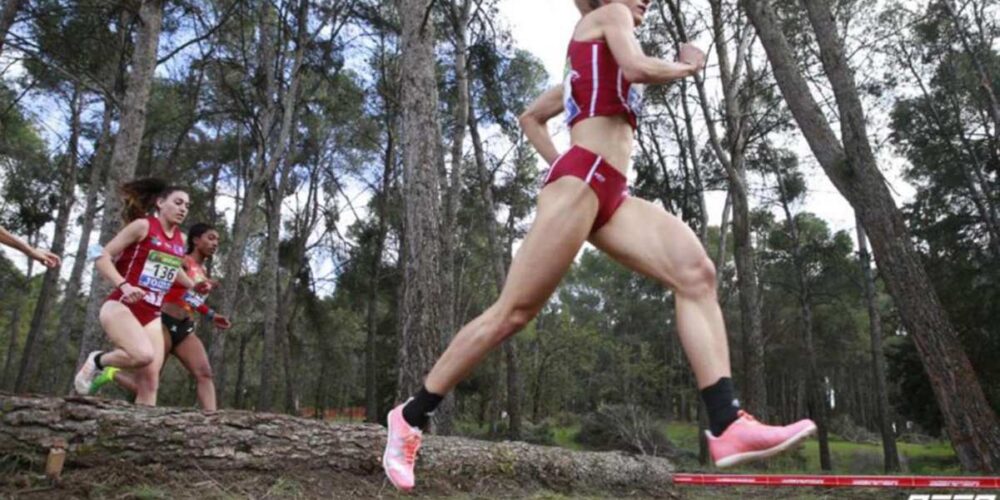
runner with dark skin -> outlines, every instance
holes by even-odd
[[[164,300],[162,308],[163,336],[166,352],[175,355],[196,381],[198,402],[204,411],[217,411],[217,401],[212,370],[204,344],[194,331],[194,311],[198,312],[210,319],[215,327],[226,331],[232,324],[226,316],[218,314],[204,303],[204,296],[188,292],[175,285]],[[215,282],[210,280],[204,265],[215,255],[219,245],[219,232],[207,224],[198,223],[188,231],[188,251],[184,261],[184,271],[197,282],[206,282],[212,287],[216,286]],[[111,381],[134,393],[139,389],[133,374],[107,368],[95,381],[96,389]]]

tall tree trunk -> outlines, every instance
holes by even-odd
[[[461,192],[461,175],[464,156],[464,142],[470,114],[467,57],[467,26],[470,14],[471,0],[449,0],[448,6],[454,49],[454,63],[456,94],[456,100],[454,114],[454,127],[450,152],[451,158],[451,168],[442,184],[446,190],[443,200],[444,206],[441,228],[442,238],[442,294],[446,300],[443,310],[443,323],[445,344],[456,329],[455,250],[457,243],[457,215]]]
[[[80,234],[72,268],[65,290],[63,301],[60,308],[59,321],[54,342],[50,345],[47,365],[51,367],[48,386],[54,389],[65,382],[64,388],[71,391],[73,373],[65,358],[67,348],[70,344],[71,332],[78,327],[80,319],[77,310],[83,273],[88,261],[88,250],[98,214],[98,198],[103,185],[104,173],[108,165],[112,148],[111,128],[113,116],[113,104],[111,98],[105,98],[101,129],[91,164],[84,210],[80,220]]]
[[[279,90],[278,80],[275,70],[276,53],[271,32],[274,12],[270,4],[261,9],[259,56],[259,65],[265,73],[261,110],[254,121],[257,145],[255,164],[249,176],[242,205],[236,216],[230,250],[223,265],[224,280],[220,290],[220,310],[235,316],[239,287],[239,282],[245,250],[260,198],[285,156],[293,127],[293,121],[299,101],[299,89],[301,81],[301,69],[309,33],[307,24],[309,0],[300,0],[296,10],[297,27],[296,41],[287,87]],[[226,334],[215,335],[209,350],[210,360],[215,370],[216,382],[220,396],[220,400],[224,400],[227,376],[227,367],[225,360]]]
[[[6,0],[0,13],[0,55],[2,55],[6,37],[15,20],[17,13],[24,1],[25,0]]]
[[[768,0],[742,0],[768,54],[778,85],[813,152],[831,180],[856,211],[871,239],[877,262],[907,330],[912,335],[936,396],[950,438],[962,465],[967,470],[994,472],[1000,469],[1000,426],[995,413],[988,402],[953,326],[948,319],[924,269],[902,217],[878,168],[867,137],[865,120],[859,97],[827,4],[812,0],[804,1],[819,42],[824,69],[833,87],[839,111],[844,144],[840,143],[809,90],[808,84],[797,67],[790,48]]]
[[[12,308],[8,326],[8,330],[9,340],[2,373],[0,376],[0,388],[7,389],[9,380],[13,377],[14,356],[18,348],[18,341],[22,313],[24,304],[27,300],[23,297],[19,297],[14,307]]]
[[[267,236],[264,247],[260,272],[260,286],[258,293],[263,303],[262,313],[264,326],[263,345],[259,369],[259,376],[258,396],[256,408],[259,411],[271,411],[273,402],[274,366],[276,362],[277,346],[278,285],[279,267],[278,253],[280,237],[282,194],[279,189],[269,189],[267,204]]]
[[[880,312],[878,307],[874,277],[872,271],[866,236],[860,219],[856,221],[859,250],[859,259],[863,275],[865,297],[868,310],[872,351],[872,366],[875,385],[875,396],[877,411],[877,423],[882,435],[884,458],[884,469],[886,473],[897,472],[901,469],[899,460],[894,431],[891,424],[886,375],[885,358],[883,352],[883,337]]]
[[[19,296],[13,310],[10,321],[9,328],[9,343],[4,363],[2,374],[0,374],[0,388],[11,388],[13,384],[13,379],[14,359],[18,349],[17,344],[22,319],[23,309],[27,301],[28,292]],[[27,272],[20,288],[30,292],[31,281],[35,260],[26,257],[27,265]],[[27,238],[29,245],[36,246],[36,240],[37,236]]]
[[[504,256],[507,246],[500,238],[496,218],[496,206],[492,188],[493,180],[491,170],[487,164],[484,146],[479,131],[478,120],[470,101],[467,117],[469,130],[472,139],[481,199],[483,203],[483,223],[487,229],[488,245],[491,251],[492,271],[496,293],[500,293],[506,280],[507,266]],[[507,410],[509,418],[508,438],[519,439],[522,426],[522,394],[516,345],[509,339],[503,347],[507,379]],[[536,403],[535,412],[539,411]]]
[[[415,392],[422,386],[423,378],[432,366],[441,344],[442,310],[444,303],[439,284],[440,270],[440,208],[437,152],[440,134],[437,117],[438,95],[436,83],[434,47],[434,23],[429,21],[430,0],[396,0],[402,21],[401,50],[402,129],[404,212],[404,291],[399,311],[400,331],[398,396],[402,397]]]
[[[126,79],[125,97],[119,125],[109,166],[105,188],[105,199],[99,241],[105,244],[113,237],[120,225],[121,201],[117,194],[117,186],[133,176],[140,151],[146,120],[146,109],[157,61],[157,52],[163,16],[164,0],[143,0],[139,8],[137,21],[140,25],[132,54],[131,69]],[[84,331],[76,365],[81,365],[89,352],[100,346],[100,326],[98,314],[109,287],[95,270],[92,277]]]
[[[798,288],[798,298],[803,339],[805,344],[808,370],[808,396],[811,415],[817,426],[819,443],[818,447],[821,469],[825,471],[832,471],[832,465],[828,433],[828,425],[827,396],[818,366],[816,349],[811,291],[805,263],[802,254],[802,242],[796,220],[790,209],[790,197],[785,188],[785,181],[780,169],[775,169],[781,206],[785,215],[792,244],[792,258],[795,269]]]
[[[252,332],[245,332],[239,336],[240,341],[238,349],[237,372],[237,378],[235,384],[233,402],[235,408],[247,408],[245,384],[246,378],[246,351],[249,344]]]
[[[82,99],[80,87],[76,86],[72,92],[70,100],[70,135],[61,173],[60,200],[57,213],[51,251],[59,256],[64,253],[69,222],[75,200],[75,192],[78,164],[78,146],[81,129],[80,118],[82,111]],[[28,378],[34,378],[36,361],[43,354],[34,352],[38,342],[44,342],[43,335],[44,324],[49,315],[52,304],[57,295],[60,268],[48,268],[45,273],[20,362],[20,366],[14,388],[14,392],[23,392],[35,384]]]
[[[457,329],[457,288],[456,249],[458,242],[457,212],[462,190],[462,170],[469,101],[467,58],[467,28],[472,2],[468,0],[449,0],[447,7],[451,24],[454,49],[454,67],[456,83],[456,99],[454,115],[454,126],[451,148],[451,170],[442,169],[443,209],[441,227],[441,288],[442,303],[441,350],[445,348]],[[452,434],[456,396],[454,392],[445,397],[435,414],[436,429],[439,434]]]
[[[375,216],[378,220],[375,239],[375,250],[372,255],[370,264],[366,313],[365,379],[366,421],[373,423],[378,422],[380,417],[377,390],[377,370],[378,301],[381,276],[382,260],[388,229],[387,216],[387,205],[396,158],[394,127],[390,120],[387,124],[387,139],[385,149],[381,187],[376,196]]]

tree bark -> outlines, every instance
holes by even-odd
[[[0,426],[0,455],[29,455],[42,460],[57,439],[67,443],[66,463],[70,467],[94,467],[116,463],[159,463],[171,468],[192,468],[204,471],[249,470],[274,473],[291,470],[306,470],[327,473],[331,470],[382,478],[380,462],[385,428],[370,424],[332,424],[318,420],[232,410],[205,413],[189,409],[136,407],[122,402],[87,398],[25,398],[0,393],[0,406],[4,411]],[[447,482],[455,488],[478,490],[483,479],[515,487],[534,486],[566,493],[591,494],[599,492],[672,498],[673,465],[665,459],[617,452],[580,452],[515,442],[496,443],[451,437],[427,436],[421,449],[418,470],[421,483]]]
[[[257,292],[263,301],[262,313],[263,317],[263,344],[259,369],[258,397],[255,409],[259,411],[272,411],[273,391],[277,344],[278,287],[279,245],[280,235],[282,194],[280,186],[276,188],[269,188],[267,195],[267,236],[265,240],[260,272],[260,286]]]
[[[88,261],[88,253],[91,237],[98,215],[98,199],[103,183],[104,173],[109,162],[112,145],[111,127],[113,115],[113,104],[111,99],[105,99],[101,130],[91,164],[91,169],[83,213],[80,220],[80,234],[73,265],[64,293],[59,315],[59,320],[55,339],[46,358],[51,369],[48,384],[54,392],[61,384],[67,391],[71,390],[73,373],[65,355],[70,343],[71,332],[78,327],[80,318],[77,309],[83,273]],[[65,366],[71,369],[61,369]]]
[[[469,95],[467,59],[467,35],[469,18],[472,4],[471,0],[449,0],[447,7],[453,37],[456,92],[451,150],[451,167],[449,172],[442,168],[441,185],[444,191],[441,230],[441,272],[440,276],[442,304],[441,349],[445,348],[458,328],[457,299],[458,273],[456,269],[456,250],[458,238],[457,212],[462,190],[462,168],[464,157],[464,144],[469,112]],[[436,431],[442,434],[452,434],[456,393],[448,394],[435,413]]]
[[[897,472],[901,469],[899,460],[894,431],[891,424],[886,377],[885,357],[883,351],[883,337],[880,312],[877,301],[874,277],[872,271],[866,236],[860,220],[856,222],[859,251],[859,259],[863,275],[864,292],[868,310],[872,351],[872,366],[875,385],[875,396],[877,412],[877,422],[882,436],[884,457],[884,469],[886,473]]]
[[[421,388],[424,375],[430,370],[440,348],[442,337],[442,308],[444,303],[440,286],[440,208],[437,152],[440,134],[437,117],[438,97],[435,70],[434,41],[434,24],[428,20],[432,2],[428,0],[397,0],[402,22],[400,73],[401,77],[404,219],[403,293],[399,314],[400,335],[398,395],[401,399]]]
[[[72,92],[70,103],[70,122],[69,127],[70,135],[61,173],[60,198],[56,219],[51,251],[58,255],[63,255],[65,249],[68,226],[74,203],[78,163],[78,148],[81,129],[80,118],[82,111],[82,97],[80,88],[76,87]],[[48,318],[52,304],[58,293],[58,282],[61,268],[49,268],[45,272],[21,359],[18,373],[14,387],[14,392],[23,392],[34,384],[35,367],[38,357],[42,356],[45,350],[40,353],[35,353],[37,344],[44,341],[43,336],[44,323]]]
[[[132,55],[131,70],[127,76],[124,104],[106,179],[105,198],[99,242],[107,242],[114,236],[120,224],[121,201],[116,193],[119,184],[131,178],[135,170],[146,122],[146,109],[149,98],[153,75],[157,64],[157,52],[163,16],[163,0],[143,0],[138,12],[139,29]],[[76,365],[81,365],[90,351],[95,350],[100,343],[100,326],[98,315],[109,287],[96,271],[92,275],[89,300],[85,320],[85,327]]]
[[[924,269],[902,217],[877,166],[868,141],[862,107],[827,5],[813,0],[805,2],[820,45],[820,53],[827,76],[833,86],[839,111],[844,144],[840,143],[809,90],[808,84],[797,67],[791,50],[768,0],[742,0],[766,50],[780,88],[813,153],[833,183],[855,209],[871,239],[877,262],[897,306],[906,329],[913,337],[945,421],[945,427],[962,465],[967,470],[994,472],[1000,469],[1000,427],[958,338],[956,331],[948,319]]]

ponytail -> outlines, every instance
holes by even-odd
[[[119,189],[123,201],[122,214],[123,221],[127,224],[150,214],[155,207],[157,201],[177,191],[183,191],[181,187],[171,185],[159,178],[148,177],[133,180],[121,185]]]

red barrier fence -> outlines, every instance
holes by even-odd
[[[919,488],[984,489],[1000,489],[1000,477],[931,476],[851,476],[829,475],[746,475],[724,474],[693,474],[679,473],[674,475],[673,479],[676,484],[683,485],[744,486],[769,486],[844,487]]]

